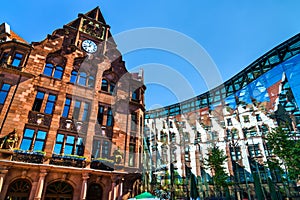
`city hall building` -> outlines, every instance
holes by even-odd
[[[275,190],[288,197],[299,196],[299,186],[297,190],[296,180],[287,179],[284,163],[280,168],[285,172],[280,174],[280,170],[271,170],[265,163],[270,159],[275,157],[268,144],[265,137],[272,129],[280,126],[289,131],[291,140],[299,140],[300,136],[300,53],[300,34],[298,34],[269,51],[236,75],[219,86],[198,96],[176,104],[157,109],[147,111],[145,115],[145,149],[148,161],[146,167],[146,185],[150,190],[168,193],[164,195],[176,199],[192,196],[192,192],[196,191],[201,198],[216,196],[220,195],[220,191],[216,191],[212,177],[215,175],[213,170],[206,165],[209,154],[209,149],[216,146],[227,155],[227,161],[223,164],[228,176],[229,194],[233,199],[254,199],[257,192],[256,185],[261,188],[264,198],[271,196],[270,184],[275,184]],[[259,183],[255,184],[254,175],[259,178]],[[223,190],[223,197],[228,194]],[[190,180],[194,176],[196,180]]]
[[[3,23],[0,27],[0,199],[36,199],[53,199],[76,200],[91,199],[113,200],[139,193],[141,182],[141,171],[142,139],[144,116],[144,95],[143,72],[128,73],[121,55],[110,33],[110,27],[105,21],[98,7],[85,14],[79,14],[78,18],[49,34],[43,41],[28,43],[11,30],[9,24]]]

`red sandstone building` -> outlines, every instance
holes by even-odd
[[[110,27],[104,20],[98,7],[85,14],[79,14],[78,18],[47,36],[43,41],[28,43],[10,30],[10,26],[3,22],[0,29],[0,199],[65,199],[100,199],[107,200],[118,199],[129,192],[134,196],[140,185],[141,173],[142,131],[144,115],[144,93],[143,76],[142,72],[132,74],[127,72],[125,65],[110,32]]]

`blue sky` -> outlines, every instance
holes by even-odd
[[[76,18],[78,13],[84,13],[99,5],[107,23],[111,26],[111,31],[113,35],[137,28],[152,27],[166,28],[185,35],[199,44],[209,55],[219,70],[223,80],[227,80],[274,47],[300,32],[300,1],[296,0],[253,0],[249,1],[227,0],[189,0],[185,1],[175,0],[153,0],[149,1],[137,0],[55,0],[48,1],[33,0],[16,0],[12,2],[4,1],[0,8],[0,22],[7,22],[15,32],[29,42],[42,40],[49,34]],[[167,66],[182,76],[190,85],[195,96],[208,90],[204,79],[186,59],[171,52],[155,49],[142,49],[126,53],[123,58],[129,71],[145,65],[152,65],[154,70],[149,76],[164,76],[163,70],[160,70],[160,65]],[[147,72],[145,76],[147,89],[146,96],[146,108],[151,108],[169,105],[178,101],[178,94],[171,89],[168,85],[147,83]],[[175,79],[171,79],[184,93],[186,89]],[[182,98],[192,97],[190,93]]]

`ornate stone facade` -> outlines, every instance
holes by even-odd
[[[143,84],[143,72],[128,73],[120,53],[111,37],[110,28],[106,23],[98,7],[85,14],[79,14],[77,19],[56,30],[42,41],[29,44],[14,33],[6,23],[1,25],[0,42],[0,145],[0,199],[18,198],[23,199],[54,199],[60,197],[67,199],[113,199],[120,198],[129,192],[136,193],[140,185],[141,173],[142,129],[145,109],[143,95],[146,88]],[[95,44],[93,51],[89,50],[89,44]],[[88,40],[87,45],[81,45],[84,40]]]

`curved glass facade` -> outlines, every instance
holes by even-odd
[[[174,199],[179,199],[184,196],[193,197],[231,196],[237,199],[246,198],[250,199],[259,198],[260,194],[264,198],[271,197],[273,188],[276,188],[276,194],[279,199],[284,196],[289,197],[298,196],[296,180],[288,179],[286,167],[283,161],[277,170],[266,164],[270,159],[277,158],[270,148],[266,136],[277,127],[282,127],[289,132],[293,140],[298,140],[300,136],[300,113],[299,109],[300,99],[300,33],[262,56],[231,79],[227,81],[222,85],[212,90],[188,100],[159,109],[147,111],[145,119],[145,135],[144,142],[147,162],[145,167],[146,187],[159,193],[163,191]],[[219,188],[213,178],[216,174],[214,170],[206,165],[213,147],[218,147],[228,157],[223,164],[227,178],[227,188]]]

